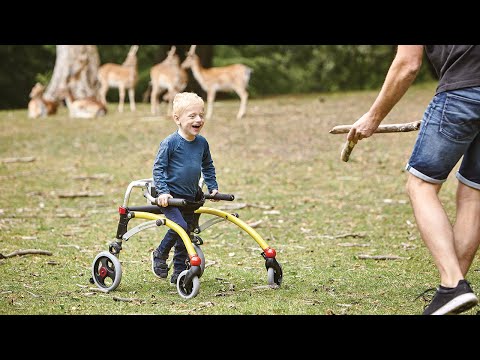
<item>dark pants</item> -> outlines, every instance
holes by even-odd
[[[169,229],[165,235],[158,248],[161,257],[166,260],[172,247],[175,246],[173,259],[174,273],[179,273],[187,268],[186,261],[188,258],[188,253],[184,243],[180,236],[173,230]],[[189,210],[181,211],[179,207],[168,206],[162,209],[162,210],[167,219],[176,223],[184,229],[189,235],[189,231],[194,225],[195,217],[194,210]],[[189,199],[185,197],[181,197],[184,198]]]

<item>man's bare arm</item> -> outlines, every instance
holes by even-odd
[[[422,65],[423,53],[423,45],[399,45],[397,49],[397,53],[391,65],[387,74],[383,85],[376,99],[368,111],[352,125],[352,127],[347,136],[347,141],[351,141],[355,143],[364,138],[370,137],[375,131],[386,116],[404,95],[415,79]]]

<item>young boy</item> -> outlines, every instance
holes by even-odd
[[[168,198],[174,197],[194,201],[199,187],[199,181],[202,174],[209,193],[213,195],[218,192],[215,169],[207,140],[199,134],[205,122],[204,113],[204,100],[196,94],[189,92],[183,92],[176,95],[173,101],[173,118],[179,129],[167,137],[161,143],[153,167],[153,182],[158,195],[158,205],[164,207],[163,212],[166,218],[178,224],[188,233],[188,227],[192,226],[194,219],[194,212],[190,210],[184,210],[180,207],[168,206]],[[157,277],[166,278],[168,274],[168,266],[166,262],[171,249],[175,244],[175,249],[173,259],[174,271],[171,277],[171,283],[176,284],[178,276],[187,266],[188,253],[182,240],[175,231],[169,229],[157,249],[152,252],[152,270]]]

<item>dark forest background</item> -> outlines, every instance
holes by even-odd
[[[396,51],[396,45],[198,45],[196,51],[205,67],[229,65],[235,63],[242,63],[251,67],[253,71],[248,90],[251,98],[281,94],[294,93],[331,92],[375,89],[381,86]],[[29,91],[37,81],[47,85],[53,72],[56,56],[56,45],[0,45],[0,109],[16,109],[27,108]],[[148,90],[150,68],[164,59],[171,45],[140,45],[137,55],[138,61],[139,80],[136,89],[136,101],[145,101],[145,94]],[[122,64],[131,45],[97,45],[101,63],[112,62]],[[416,81],[420,82],[431,81],[436,77],[429,66],[424,66]],[[205,95],[190,72],[189,84],[186,90]],[[179,56],[183,60],[190,45],[176,45]],[[118,98],[118,91],[109,91],[108,99],[115,102]],[[237,96],[233,94],[219,94],[217,98]]]

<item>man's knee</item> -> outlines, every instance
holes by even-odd
[[[458,183],[457,194],[457,199],[460,201],[469,201],[467,200],[478,202],[480,201],[480,190],[476,189],[465,184],[459,181]]]
[[[408,177],[405,185],[405,189],[408,196],[411,198],[414,192],[418,187],[418,182],[421,181],[420,179],[416,177],[411,174],[408,174]]]
[[[405,188],[406,188],[406,192],[410,199],[419,191],[433,191],[437,193],[437,195],[440,190],[441,186],[441,184],[434,184],[426,181],[411,174],[408,174],[408,176]]]

